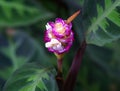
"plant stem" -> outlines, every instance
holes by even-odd
[[[62,70],[62,64],[63,58],[61,57],[62,58],[58,58],[57,63],[58,70],[57,73],[56,80],[58,85],[59,91],[62,91],[64,80],[63,81]]]
[[[62,64],[63,58],[61,58],[57,60],[58,72],[58,73],[62,73]]]
[[[65,81],[63,88],[63,90],[61,91],[73,91],[76,80],[79,70],[81,63],[82,59],[86,46],[86,41],[83,41],[81,46],[78,50],[73,61],[70,69],[66,80]]]

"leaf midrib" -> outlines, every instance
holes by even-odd
[[[36,79],[33,81],[34,82],[29,84],[30,85],[32,84],[34,90],[33,91],[35,90],[36,86],[39,82],[41,80],[42,77],[41,74],[43,75],[43,74],[47,74],[48,72],[50,72],[50,69],[52,70],[53,68],[52,67],[47,67],[47,68],[42,69],[42,71],[36,73],[38,73]],[[19,90],[20,90],[27,86],[25,86]],[[39,71],[39,70],[38,71]],[[28,86],[28,85],[27,85]]]
[[[113,3],[115,4],[112,4],[109,8],[108,10],[108,8],[104,10],[103,14],[99,17],[97,18],[96,22],[91,25],[92,26],[88,28],[87,34],[89,34],[100,22],[112,12],[120,3],[120,0],[117,0]],[[94,32],[94,31],[93,30],[93,32]]]

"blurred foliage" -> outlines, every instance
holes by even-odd
[[[54,72],[53,68],[49,67],[44,67],[44,68],[40,66],[42,64],[30,63],[28,64],[27,64],[23,67],[21,68],[23,69],[18,70],[12,75],[11,76],[7,82],[3,90],[4,91],[9,91],[9,90],[13,91],[17,91],[19,88],[19,91],[36,91],[38,88],[38,91],[58,91],[54,77],[55,72]]]
[[[70,52],[65,55],[63,68],[64,72],[64,76],[65,78],[69,68],[76,51],[79,47],[82,40],[83,40],[85,36],[88,44],[83,60],[77,80],[75,91],[120,91],[120,39],[119,41],[120,33],[120,0],[0,0],[0,12],[1,10],[0,19],[0,91],[2,90],[4,86],[4,91],[57,91],[56,83],[54,78],[56,74],[54,67],[56,67],[56,59],[54,55],[50,53],[45,49],[43,40],[45,25],[48,21],[53,21],[57,17],[61,17],[64,19],[66,19],[72,14],[78,10],[81,10],[81,14],[73,21],[73,29],[75,33],[75,40]]]
[[[116,1],[110,0],[98,0],[98,2],[95,2],[95,5],[97,6],[90,6],[96,8],[96,16],[90,18],[91,24],[88,28],[87,30],[88,30],[86,34],[88,35],[86,35],[87,37],[87,42],[90,43],[102,46],[103,45],[119,38],[120,38],[120,37],[119,33],[120,35],[119,29],[120,31],[120,12],[119,8],[120,4],[120,0],[114,0]]]
[[[1,0],[0,3],[1,9],[0,7],[1,11],[0,20],[1,20],[0,22],[0,26],[10,27],[13,26],[25,26],[33,23],[38,21],[39,20],[43,20],[41,19],[53,17],[53,14],[47,11],[40,5],[38,7],[37,3],[36,6],[34,3],[36,2],[32,1],[30,2],[26,0]]]

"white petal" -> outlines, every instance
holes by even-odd
[[[49,38],[52,38],[53,37],[50,33],[48,34]]]
[[[63,46],[59,45],[57,45],[57,50],[63,50]]]
[[[47,48],[52,47],[52,46],[51,42],[47,42],[46,44],[45,42],[45,47]]]
[[[48,24],[50,23],[47,23],[46,28],[47,30],[53,28]]]
[[[45,47],[50,48],[50,47],[54,49],[55,50],[62,51],[64,49],[61,43],[62,42],[60,42],[56,39],[51,39],[51,41],[46,43],[45,46]]]
[[[52,49],[57,50],[57,47],[55,46],[52,47],[54,48]]]
[[[51,43],[54,44],[62,44],[56,39],[51,39]]]

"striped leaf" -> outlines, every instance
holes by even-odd
[[[39,7],[35,4],[37,3],[32,3],[31,1],[27,2],[24,2],[28,0],[9,0],[11,1],[7,0],[0,0],[0,13],[1,11],[0,18],[0,26],[3,27],[9,27],[13,26],[11,27],[18,26],[23,26],[27,25],[32,24],[40,20],[48,18],[52,18],[54,15],[51,13],[45,10],[44,7],[42,7],[39,3]]]
[[[8,80],[3,89],[3,91],[58,91],[57,85],[55,79],[56,72],[55,71],[52,67],[47,67],[45,68],[41,67],[39,63],[29,63],[24,66],[20,68],[15,72],[14,73]]]
[[[86,34],[86,37],[87,43],[94,44],[101,46],[102,46],[107,43],[112,42],[114,40],[118,40],[116,39],[120,38],[120,0],[115,0],[114,2],[111,0],[104,0],[104,5],[98,4],[96,5],[97,9],[97,17],[94,17],[89,20],[91,20],[91,24],[88,28],[88,30]]]

